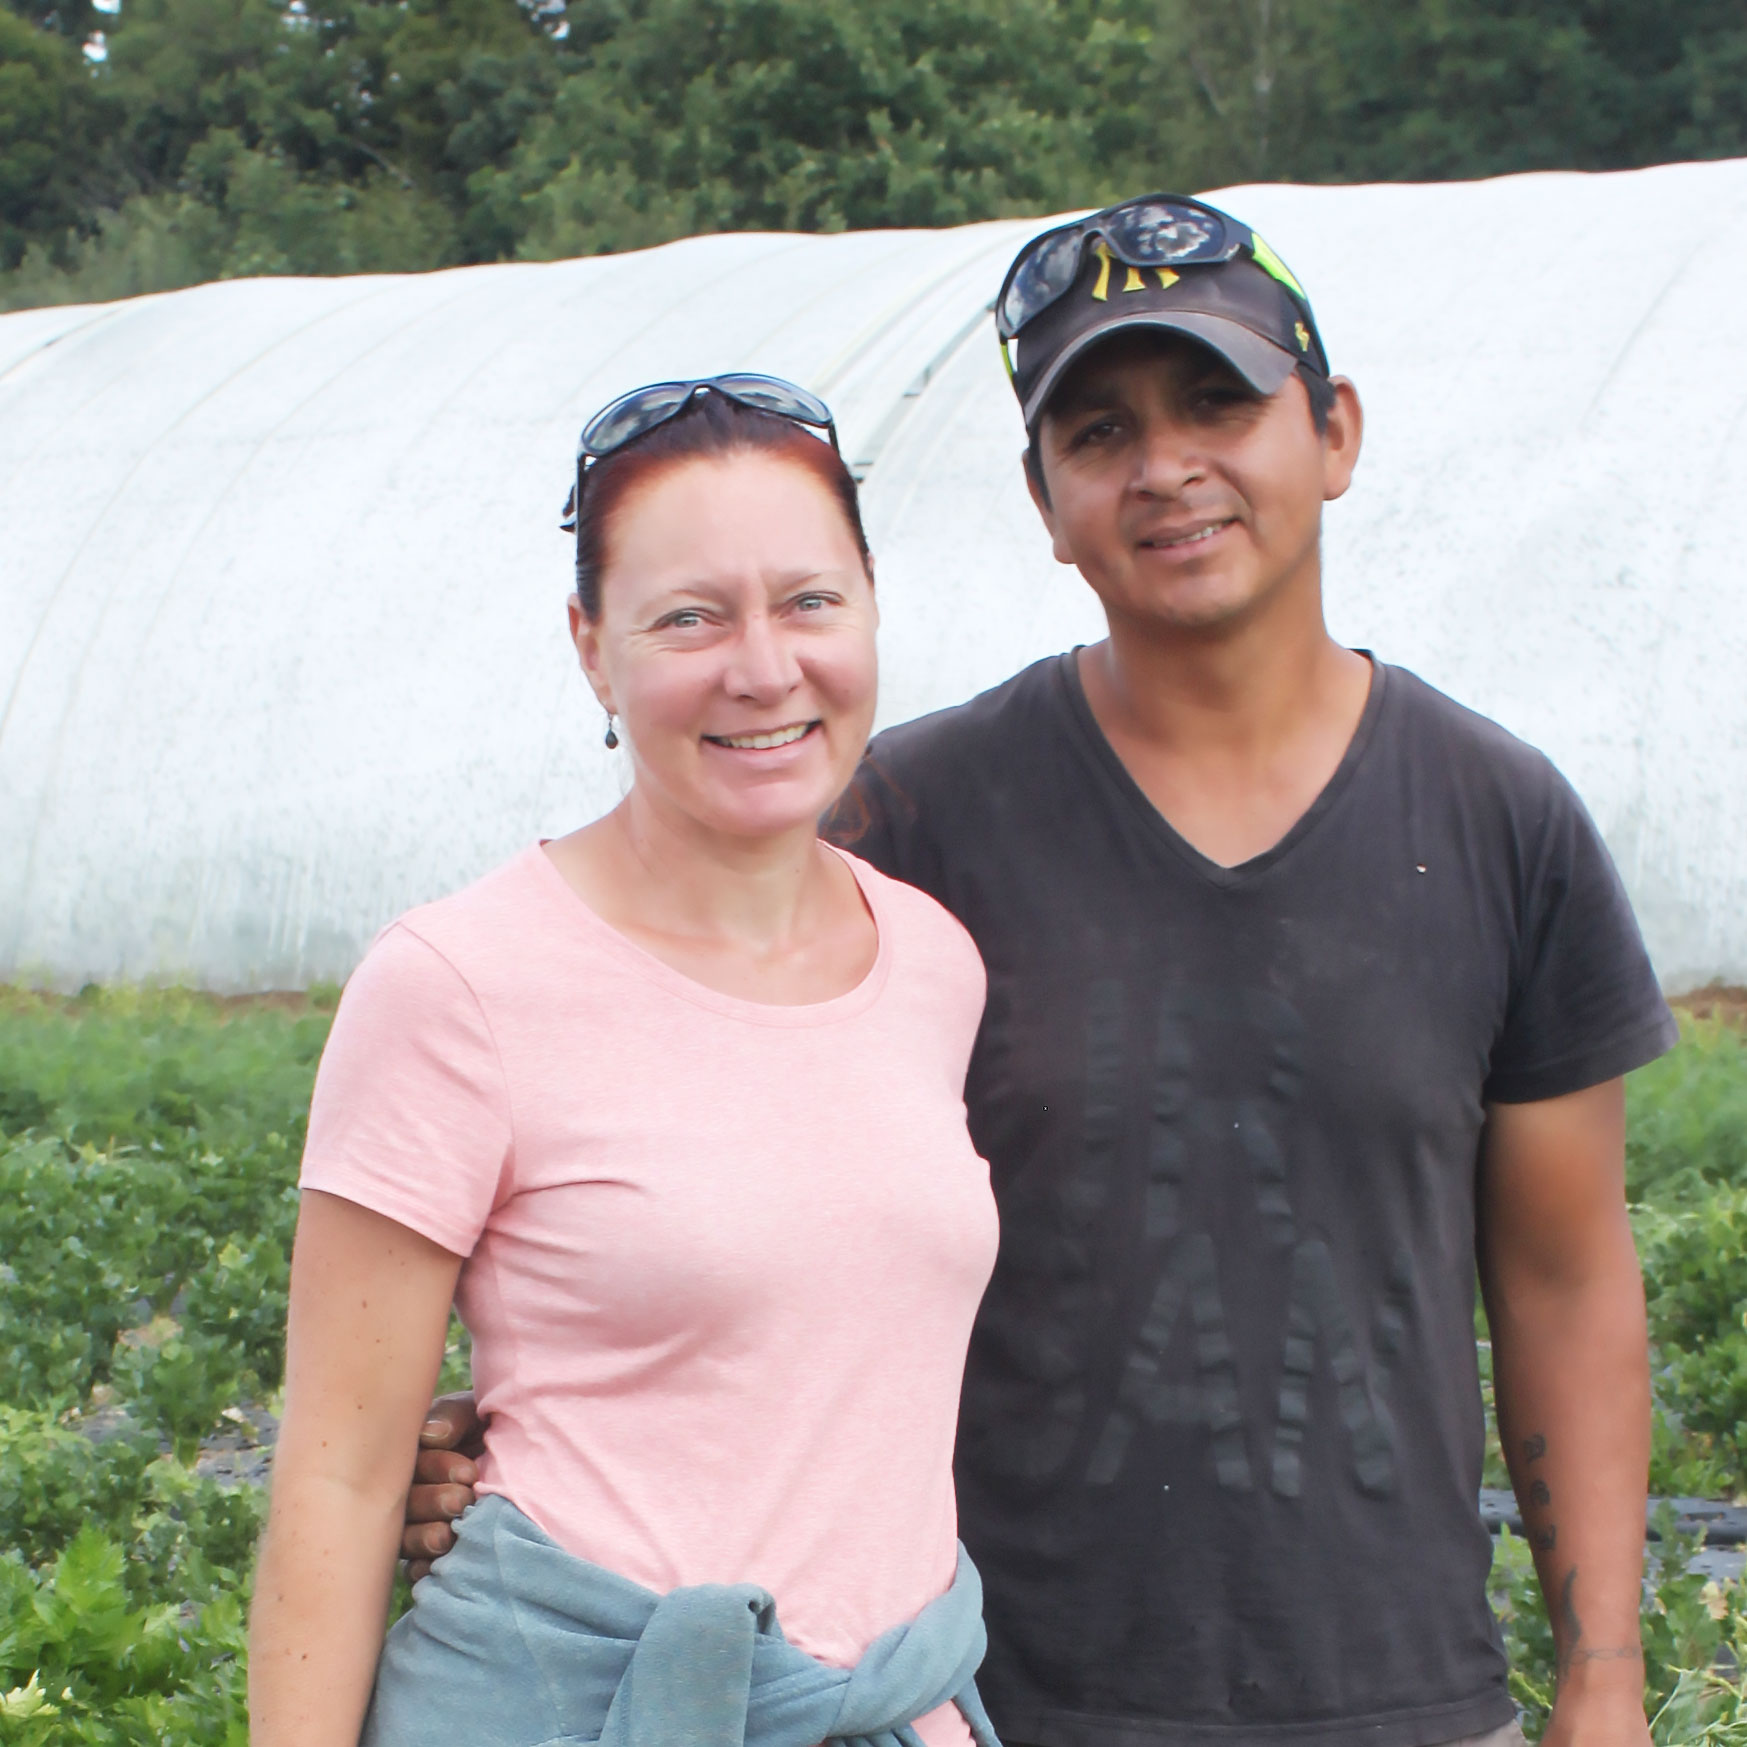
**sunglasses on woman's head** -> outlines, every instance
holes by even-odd
[[[575,532],[577,508],[587,469],[679,415],[699,393],[714,393],[742,407],[774,415],[819,432],[840,453],[834,420],[827,405],[813,393],[783,379],[754,373],[733,373],[706,378],[655,383],[635,389],[611,402],[584,425],[578,443],[576,479],[564,509],[561,525],[566,532]]]

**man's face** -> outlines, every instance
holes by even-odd
[[[1077,566],[1113,616],[1184,630],[1211,630],[1247,618],[1296,582],[1317,585],[1321,505],[1346,491],[1360,447],[1360,410],[1352,385],[1339,377],[1325,433],[1317,433],[1305,388],[1295,372],[1273,396],[1262,396],[1212,351],[1178,335],[1148,332],[1117,335],[1079,360],[1052,396],[1039,428],[1039,448],[1049,502],[1031,485],[1060,561]]]

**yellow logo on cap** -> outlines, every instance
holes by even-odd
[[[1111,273],[1114,258],[1103,240],[1098,238],[1094,244],[1094,252],[1100,262],[1098,274],[1090,294],[1095,301],[1108,301]],[[1125,293],[1139,292],[1146,289],[1140,270],[1132,265],[1125,264],[1125,278],[1121,289]],[[1172,269],[1160,267],[1154,269],[1161,289],[1168,289],[1179,281],[1180,275]]]
[[[1301,349],[1308,350],[1309,342],[1309,333],[1303,321],[1296,321],[1294,327],[1294,331]]]

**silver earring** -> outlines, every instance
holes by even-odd
[[[614,724],[615,720],[614,713],[608,711],[607,716],[607,724],[604,737],[604,744],[608,750],[616,750],[620,743]]]

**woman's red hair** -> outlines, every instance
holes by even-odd
[[[592,623],[600,618],[602,581],[613,520],[630,496],[661,473],[687,461],[753,453],[783,460],[812,474],[834,496],[865,564],[870,560],[855,482],[834,446],[787,418],[740,405],[717,392],[698,392],[680,413],[592,466],[584,476],[576,520],[576,591],[584,616]]]

